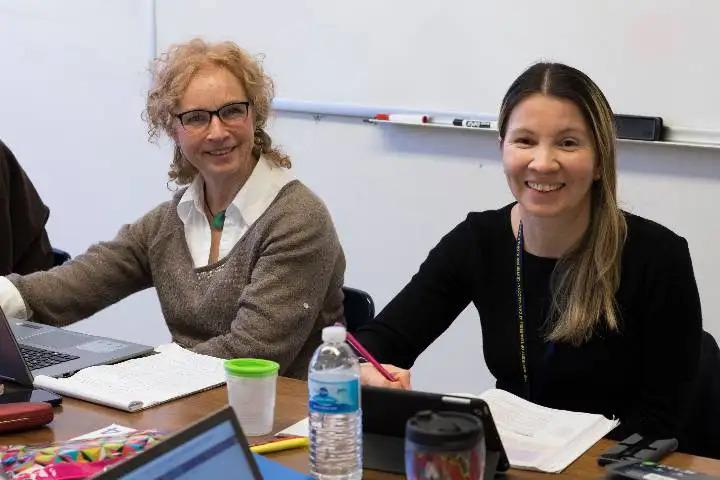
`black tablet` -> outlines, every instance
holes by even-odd
[[[473,414],[482,421],[485,435],[487,455],[486,462],[485,479],[492,479],[496,473],[503,472],[509,468],[509,462],[490,412],[486,402],[480,399],[433,393],[362,386],[363,435],[363,468],[386,471],[396,473],[405,473],[404,456],[404,439],[406,421],[422,410],[442,411],[454,411]]]

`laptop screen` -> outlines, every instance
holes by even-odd
[[[131,480],[137,479],[148,480],[216,478],[225,478],[228,472],[233,472],[233,478],[241,480],[256,480],[256,476],[248,462],[246,454],[243,447],[240,443],[230,419],[220,423],[131,471],[124,474],[121,478]]]
[[[33,378],[22,357],[9,323],[1,308],[0,311],[0,380],[8,380],[30,388],[33,383]]]
[[[112,466],[98,476],[92,478],[99,480],[134,479],[150,480],[231,478],[241,480],[294,480],[312,480],[312,478],[264,457],[252,454],[232,408],[228,406],[201,420],[144,451],[124,461]]]

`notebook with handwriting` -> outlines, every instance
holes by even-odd
[[[35,378],[34,383],[36,387],[52,391],[62,395],[76,398],[130,412],[142,410],[162,403],[221,385],[225,383],[225,376],[222,359],[195,353],[185,349],[176,344],[156,346],[156,354],[129,360],[113,365],[94,366],[82,370],[67,378],[54,378],[40,375]]]

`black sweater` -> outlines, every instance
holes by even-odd
[[[45,206],[31,182],[10,150],[0,141],[0,276],[12,273],[26,274],[40,270],[50,269],[53,265],[53,254],[45,228],[49,215],[49,208]]]
[[[701,329],[701,309],[687,242],[663,226],[627,213],[628,233],[622,256],[620,286],[616,296],[621,318],[620,331],[597,329],[590,341],[578,347],[563,343],[551,344],[544,339],[544,323],[550,304],[550,277],[556,261],[523,253],[523,275],[528,354],[529,400],[548,407],[597,413],[620,418],[622,426],[614,436],[636,431],[649,434],[679,436],[678,418],[684,386],[697,372]],[[376,320],[357,331],[359,341],[381,361],[409,369],[420,353],[445,331],[471,300],[480,314],[484,356],[490,372],[495,376],[498,388],[526,397],[521,366],[517,311],[514,294],[515,239],[510,222],[511,204],[499,210],[471,213],[434,248],[411,281],[383,310]]]

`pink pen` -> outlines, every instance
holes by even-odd
[[[365,358],[368,362],[372,364],[374,368],[388,380],[392,382],[396,381],[394,375],[389,372],[366,350],[349,331],[346,331],[346,338],[348,342],[357,352],[361,356]],[[337,326],[345,326],[337,322]]]

